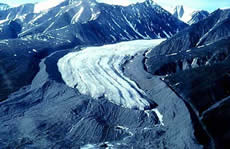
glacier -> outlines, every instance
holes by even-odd
[[[140,110],[144,110],[151,105],[145,97],[145,93],[138,87],[136,83],[125,76],[122,70],[122,65],[133,56],[138,53],[144,51],[157,45],[161,43],[165,39],[157,39],[155,40],[139,40],[124,42],[113,44],[95,47],[88,47],[78,52],[73,52],[66,55],[58,61],[58,68],[60,72],[65,83],[70,87],[78,89],[79,92],[85,95],[88,95],[98,100],[102,97],[106,98],[113,103],[121,106],[127,108],[136,108]],[[159,112],[155,111],[157,115],[160,116]]]

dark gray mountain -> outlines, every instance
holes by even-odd
[[[168,76],[164,78],[165,82],[176,92],[180,95],[182,99],[186,102],[191,109],[200,120],[202,125],[206,128],[207,134],[209,134],[215,144],[215,148],[220,149],[228,149],[230,146],[229,142],[230,138],[228,136],[230,132],[228,127],[230,123],[228,118],[230,118],[228,108],[229,110],[229,92],[230,88],[229,83],[230,78],[229,77],[230,61],[229,57],[230,49],[230,37],[226,38],[204,47],[192,49],[193,51],[187,53],[183,52],[177,56],[171,56],[171,59],[175,59],[167,62],[167,58],[165,64],[158,70],[158,74],[167,72]]]
[[[159,6],[151,1],[151,0],[126,7],[109,5],[90,0],[77,0],[73,1],[65,1],[56,7],[51,9],[47,12],[43,12],[36,14],[32,13],[29,8],[26,9],[28,13],[27,14],[14,12],[14,8],[3,12],[6,14],[15,14],[17,18],[9,16],[8,19],[10,20],[19,18],[23,30],[19,33],[19,37],[24,38],[31,38],[35,39],[42,38],[46,40],[53,37],[57,38],[61,38],[72,41],[78,40],[84,43],[91,44],[114,42],[126,40],[158,38],[165,38],[173,35],[187,26],[187,25],[181,22]],[[1,19],[6,19],[8,15],[6,15]],[[22,8],[26,8],[27,4]],[[31,10],[33,7],[31,4]],[[23,16],[21,18],[17,16]]]
[[[19,33],[20,33],[22,29],[21,24],[17,21],[16,20],[14,21],[7,22],[9,23],[5,25],[1,28],[0,37],[0,39],[6,39],[13,38],[17,38]]]
[[[0,11],[9,9],[11,7],[9,5],[2,3],[0,3]]]
[[[207,18],[193,25],[164,42],[148,53],[145,62],[146,69],[153,74],[161,77],[161,78],[186,104],[192,115],[198,119],[200,124],[206,132],[210,139],[209,148],[226,149],[230,148],[229,127],[229,96],[230,96],[229,92],[230,88],[229,83],[229,75],[230,63],[229,59],[230,51],[230,10],[218,10],[214,12]],[[205,138],[200,136],[201,140]]]
[[[34,9],[34,4],[26,4],[24,5],[23,5],[13,8],[6,9],[0,10],[0,39],[4,39],[17,38],[19,33],[21,33],[22,29],[24,28],[22,22],[23,22],[27,19],[24,18],[29,15],[28,14],[32,13]]]
[[[188,21],[188,24],[191,24],[189,25],[194,24],[208,17],[209,13],[208,11],[200,10],[202,11],[197,11],[192,14],[192,18]]]
[[[192,25],[184,30],[184,31],[180,32],[168,40],[162,43],[158,46],[149,52],[147,56],[150,57],[156,55],[164,55],[168,54],[177,53],[180,51],[184,51],[192,48],[211,43],[226,37],[230,35],[229,28],[229,20],[230,10],[221,10],[219,9],[214,12],[207,18],[197,23]]]
[[[5,22],[17,19],[23,19],[26,15],[27,17],[27,14],[33,13],[34,9],[34,4],[26,4],[22,5],[19,5],[21,6],[6,9],[0,10],[0,20],[5,20]]]

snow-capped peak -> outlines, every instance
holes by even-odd
[[[175,7],[174,10],[174,16],[175,14],[178,18],[182,18],[185,13],[183,12],[185,12],[184,9],[183,5],[179,5]]]
[[[189,7],[183,6],[184,5],[179,5],[174,8],[174,13],[172,14],[181,20],[186,23],[190,20],[191,20],[193,14],[196,10]]]
[[[35,4],[34,11],[34,13],[38,13],[44,11],[45,11],[56,6],[65,1],[66,0],[48,0],[46,1],[45,1]]]

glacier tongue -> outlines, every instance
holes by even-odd
[[[122,71],[122,64],[132,56],[140,52],[157,45],[164,40],[160,39],[156,40],[141,40],[125,42],[97,47],[89,47],[79,52],[70,53],[65,56],[58,61],[58,67],[63,79],[67,85],[73,88],[78,88],[79,92],[85,95],[89,95],[95,99],[100,99],[98,98],[104,97],[114,103],[123,107],[130,108],[137,108],[144,111],[145,107],[150,107],[150,103],[142,96],[146,94],[140,89],[138,87],[135,82],[131,80],[124,75]]]

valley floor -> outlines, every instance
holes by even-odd
[[[70,148],[82,148],[86,147],[98,148],[102,147],[123,148],[179,148],[202,148],[198,144],[194,135],[194,130],[189,112],[182,100],[157,77],[146,73],[143,67],[143,58],[142,54],[147,50],[159,44],[162,40],[139,40],[137,41],[123,42],[116,44],[94,47],[90,47],[74,52],[59,51],[52,54],[41,61],[40,65],[40,69],[30,85],[10,95],[8,99],[0,104],[0,140],[0,148],[7,148],[18,147],[27,148],[61,148],[65,147]]]

